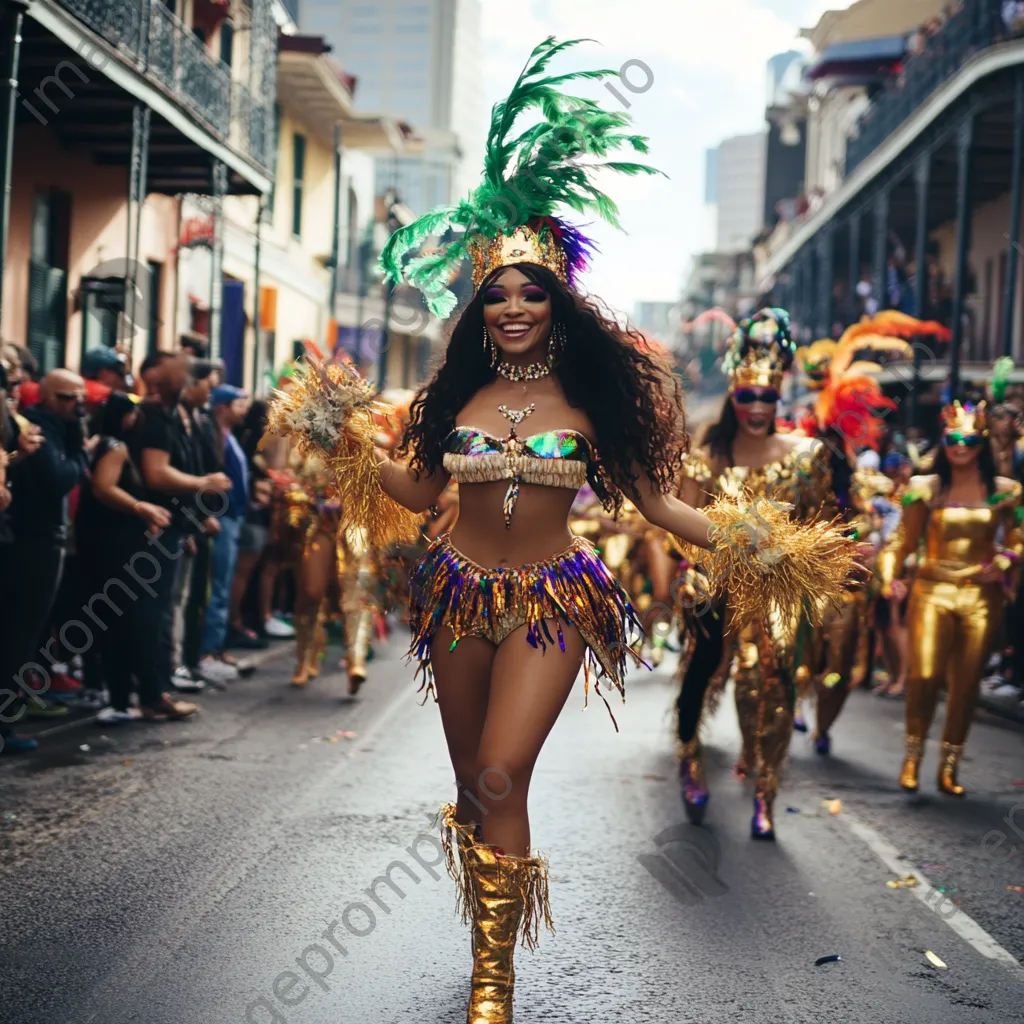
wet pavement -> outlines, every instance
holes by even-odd
[[[419,707],[396,637],[371,666],[371,678],[357,702],[347,700],[337,672],[296,691],[287,686],[287,651],[224,691],[201,695],[202,714],[184,723],[79,728],[46,738],[37,755],[0,761],[0,868],[4,907],[0,955],[1,1024],[221,1024],[288,1021],[297,1024],[462,1024],[470,960],[467,931],[453,916],[454,896],[430,821],[453,789],[436,706]],[[632,674],[617,736],[600,701],[582,712],[582,688],[575,690],[537,766],[531,809],[535,844],[550,857],[555,934],[517,960],[517,1022],[588,1022],[913,1023],[1024,1021],[1024,763],[1021,727],[981,714],[961,774],[969,799],[955,802],[934,792],[935,743],[929,751],[921,796],[909,799],[897,788],[903,704],[857,691],[833,733],[835,755],[826,762],[796,735],[774,845],[749,840],[750,791],[729,773],[739,742],[734,712],[726,699],[709,731],[712,796],[705,828],[686,825],[674,776],[671,669]],[[923,880],[916,889],[887,887],[913,871]]]

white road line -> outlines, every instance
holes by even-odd
[[[909,861],[901,857],[899,851],[876,830],[858,819],[844,809],[843,813],[834,820],[841,822],[875,854],[896,876],[901,877],[912,874],[918,878],[921,884],[908,890],[923,904],[940,918],[960,937],[986,958],[1004,964],[1020,975],[1024,975],[1024,966],[964,911],[958,907],[957,913],[947,916],[939,913],[937,908],[946,901],[935,897],[937,890],[921,870],[915,867],[909,871]]]

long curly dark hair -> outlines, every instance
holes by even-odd
[[[639,468],[662,493],[672,490],[689,446],[680,381],[664,364],[644,350],[640,333],[620,328],[607,311],[590,298],[579,297],[546,268],[532,264],[516,264],[516,269],[551,296],[552,322],[564,324],[566,341],[554,370],[571,406],[582,410],[593,425],[602,463],[587,470],[591,485],[609,512],[621,509],[624,490],[634,497]],[[478,390],[496,379],[483,343],[485,286],[506,268],[499,268],[482,284],[453,327],[443,363],[411,405],[410,421],[397,453],[416,471],[430,475],[442,465],[445,439],[456,425],[456,417]]]

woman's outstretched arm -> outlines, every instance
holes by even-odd
[[[395,460],[383,449],[375,448],[374,450],[380,472],[381,486],[385,493],[397,503],[415,513],[423,513],[435,504],[449,481],[450,475],[443,469],[428,475],[418,473],[402,462]]]
[[[709,550],[715,546],[711,539],[712,523],[705,515],[672,494],[661,493],[646,473],[640,470],[632,498],[638,509],[645,519],[654,526],[659,527],[693,545]]]

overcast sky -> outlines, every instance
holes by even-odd
[[[608,192],[620,207],[626,235],[600,224],[592,230],[602,250],[586,283],[588,289],[627,314],[638,300],[676,300],[690,257],[702,243],[704,152],[725,137],[762,128],[766,98],[766,60],[772,55],[795,47],[797,29],[815,23],[823,9],[849,6],[845,0],[829,4],[816,0],[519,0],[483,0],[484,86],[488,107],[506,94],[533,46],[552,33],[559,39],[589,37],[599,42],[579,46],[557,64],[559,71],[585,67],[619,67],[630,58],[641,61],[651,68],[654,84],[643,94],[622,93],[630,100],[636,128],[651,139],[649,162],[669,176],[638,179],[615,177],[608,182]],[[599,86],[594,94],[613,107],[619,106],[615,97]],[[638,70],[634,81],[638,86],[644,79]]]

